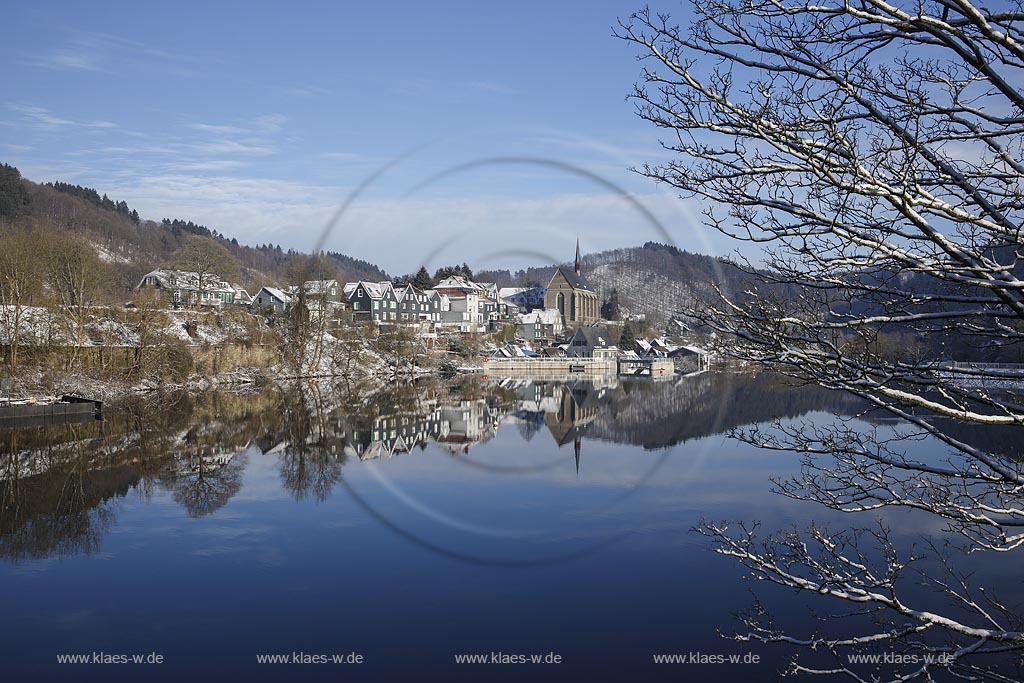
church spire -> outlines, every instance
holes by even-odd
[[[575,272],[577,276],[581,276],[581,266],[582,268],[579,240],[577,237],[576,247],[575,266]]]
[[[579,475],[580,462],[581,448],[581,437],[577,435],[574,441],[574,446],[575,460],[577,479]]]

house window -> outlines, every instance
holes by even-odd
[[[379,302],[375,301],[372,304],[372,308],[375,310],[377,310],[379,306]]]

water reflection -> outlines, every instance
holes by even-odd
[[[324,391],[306,387],[242,395],[211,393],[193,397],[182,394],[132,400],[110,406],[104,422],[0,430],[0,555],[12,561],[96,552],[115,518],[119,500],[133,490],[146,497],[162,489],[192,518],[215,513],[240,492],[249,457],[275,457],[282,487],[295,499],[325,501],[336,487],[350,457],[363,461],[388,459],[434,448],[459,458],[494,438],[499,429],[515,431],[525,443],[546,436],[559,447],[570,447],[578,472],[587,442],[602,441],[657,450],[744,424],[819,410],[850,411],[853,404],[842,396],[809,389],[794,389],[769,376],[707,374],[674,382],[632,382],[597,385],[591,382],[560,383],[520,380],[492,383],[470,380],[452,385],[431,383],[378,390]],[[499,462],[474,465],[503,473],[543,469],[552,463]]]

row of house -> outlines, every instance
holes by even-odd
[[[571,270],[561,267],[557,268],[546,289],[499,289],[495,283],[480,283],[459,275],[444,278],[431,289],[420,290],[411,283],[396,285],[388,281],[379,282],[361,281],[342,284],[333,279],[309,281],[287,287],[263,287],[254,295],[213,275],[200,275],[186,271],[159,269],[146,274],[139,286],[156,288],[167,293],[170,306],[175,308],[244,305],[255,311],[274,313],[284,312],[300,297],[311,311],[323,306],[331,313],[349,311],[353,319],[383,323],[425,323],[434,328],[445,328],[466,333],[482,333],[497,329],[504,323],[515,322],[518,336],[529,341],[556,340],[567,329],[591,325],[600,319],[598,296],[582,277],[580,251],[577,243],[575,267]],[[543,301],[543,308],[535,307]]]
[[[422,291],[410,283],[396,286],[390,282],[354,282],[345,284],[345,294],[354,319],[382,323],[425,322],[437,327],[453,328],[465,333],[480,333],[495,329],[499,325],[513,319],[520,309],[518,305],[499,296],[498,289],[493,283],[478,283],[462,276],[452,276],[441,281],[432,289]]]

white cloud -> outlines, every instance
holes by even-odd
[[[688,251],[723,254],[734,246],[704,227],[683,202],[669,195],[651,194],[635,198],[661,221],[666,233],[651,225],[641,212],[623,198],[609,194],[565,194],[536,199],[482,198],[466,199],[406,198],[357,201],[337,224],[322,247],[373,261],[393,273],[411,272],[423,262],[433,267],[452,261],[465,261],[475,268],[512,268],[571,260],[577,235],[585,251],[639,245],[646,241],[670,242]],[[199,222],[249,244],[272,242],[287,248],[314,249],[345,195],[346,190],[275,179],[193,175],[183,172],[124,179],[108,193],[125,199],[146,218],[181,217]]]
[[[19,114],[25,122],[32,126],[51,129],[72,127],[102,129],[109,129],[116,128],[118,124],[108,121],[77,121],[60,117],[51,113],[48,109],[39,106],[22,104],[12,104],[8,107]]]

